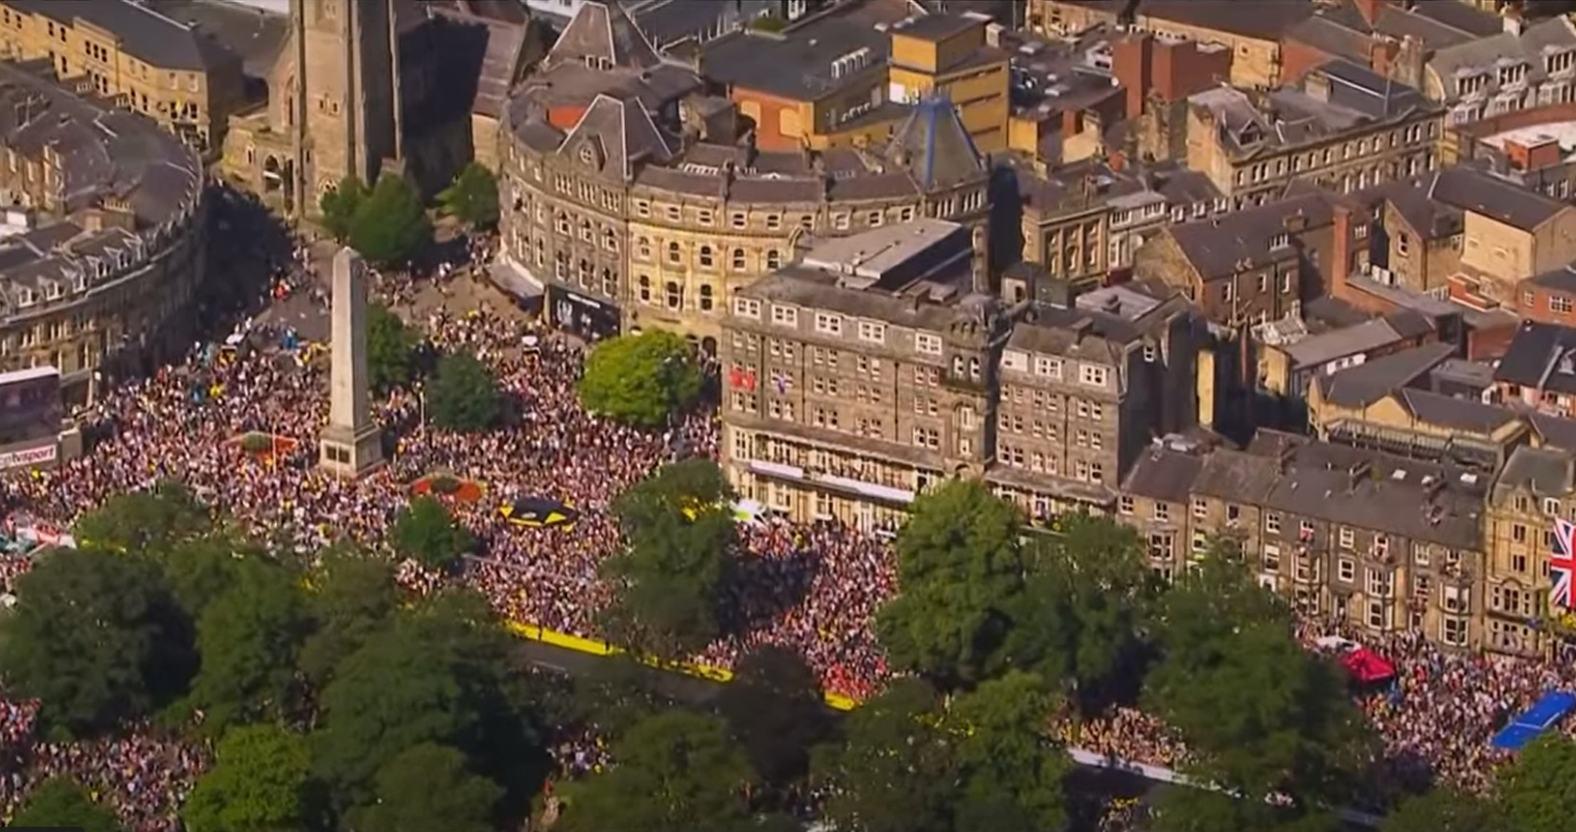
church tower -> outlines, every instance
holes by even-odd
[[[352,173],[370,186],[387,161],[401,158],[399,100],[398,5],[408,0],[291,0],[292,47],[295,51],[295,150],[297,177],[296,205],[308,212],[315,212],[319,195]]]

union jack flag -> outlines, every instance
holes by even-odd
[[[1555,519],[1554,551],[1550,553],[1549,567],[1553,586],[1550,597],[1551,606],[1557,605],[1567,610],[1576,611],[1576,599],[1573,599],[1573,589],[1576,589],[1576,547],[1573,547],[1573,533],[1576,533],[1576,525],[1562,518]]]

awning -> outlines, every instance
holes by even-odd
[[[1359,683],[1368,684],[1385,681],[1395,676],[1395,666],[1388,660],[1366,647],[1357,647],[1344,655],[1339,662]]]
[[[1554,726],[1576,706],[1576,694],[1562,691],[1551,691],[1538,700],[1533,706],[1500,731],[1492,738],[1491,743],[1496,748],[1515,751],[1524,747],[1541,734]]]
[[[543,284],[535,279],[523,266],[510,258],[500,257],[489,266],[489,274],[500,289],[521,298],[534,298],[543,296],[545,291]]]

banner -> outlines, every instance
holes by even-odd
[[[41,447],[0,453],[0,469],[33,466],[51,463],[56,460],[58,452],[57,443],[53,442]]]

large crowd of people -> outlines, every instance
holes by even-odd
[[[610,597],[598,568],[621,544],[610,506],[616,495],[666,461],[685,455],[715,456],[719,430],[713,413],[702,411],[674,420],[664,431],[626,428],[583,410],[575,393],[584,346],[517,318],[482,308],[417,310],[421,284],[406,275],[379,275],[375,285],[385,301],[411,316],[435,349],[467,351],[492,366],[511,404],[509,429],[463,435],[431,428],[419,390],[395,390],[376,403],[376,414],[392,440],[389,464],[360,481],[339,480],[317,469],[317,436],[326,418],[325,365],[307,360],[269,325],[244,323],[229,345],[195,344],[185,361],[107,391],[80,417],[99,440],[90,453],[51,471],[8,476],[0,484],[4,509],[64,526],[111,495],[173,479],[277,545],[307,555],[346,537],[372,550],[385,549],[385,530],[407,500],[411,481],[444,470],[484,485],[484,498],[455,508],[478,542],[477,554],[456,575],[437,575],[405,562],[397,573],[410,590],[423,593],[454,580],[479,589],[506,617],[560,631],[595,637],[598,613]],[[859,699],[873,694],[890,674],[871,627],[874,611],[897,590],[890,543],[830,522],[802,526],[771,520],[741,527],[742,564],[726,591],[725,635],[694,658],[726,667],[756,645],[775,644],[800,650],[828,690]],[[1572,683],[1571,672],[1536,663],[1505,663],[1445,654],[1413,635],[1375,646],[1401,669],[1396,686],[1360,698],[1399,777],[1434,776],[1467,789],[1484,789],[1496,760],[1488,746],[1489,732],[1555,682]],[[33,705],[0,698],[0,819],[43,776],[70,772],[104,799],[137,832],[174,829],[173,813],[205,760],[204,748],[136,729],[104,741],[44,743],[32,729]],[[1186,765],[1189,751],[1160,721],[1125,707],[1102,718],[1056,725],[1064,740],[1103,754],[1167,766]],[[581,514],[573,528],[525,529],[510,525],[496,510],[500,500],[536,494],[572,504]],[[320,297],[304,250],[284,259],[265,292],[275,301],[304,290]],[[602,747],[565,739],[568,771],[589,770],[605,762]],[[0,555],[0,589],[9,592],[27,559]],[[261,454],[236,440],[251,431],[287,439]],[[441,264],[432,271],[447,293],[465,271]]]

